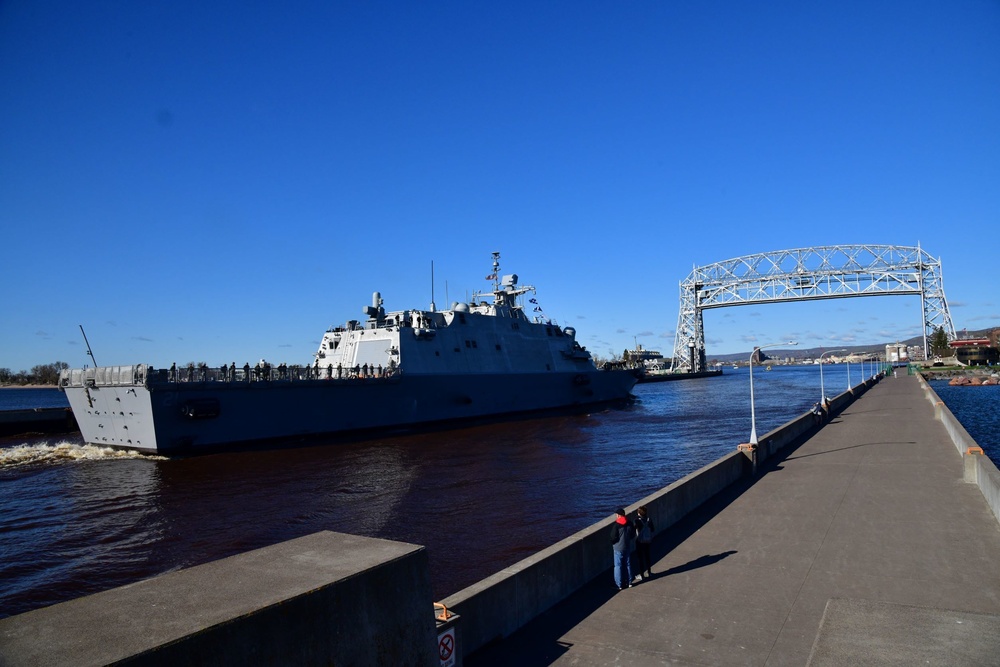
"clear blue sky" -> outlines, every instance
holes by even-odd
[[[432,263],[439,307],[487,286],[491,250],[503,252],[503,269],[534,285],[546,316],[577,328],[582,343],[603,356],[639,343],[670,352],[678,311],[678,283],[696,266],[756,252],[829,244],[918,244],[942,261],[946,293],[958,329],[1000,325],[997,268],[1000,190],[1000,3],[984,0],[873,2],[464,2],[85,2],[6,0],[0,4],[0,236],[2,251],[0,366],[16,371],[59,360],[78,367],[88,362],[78,326],[83,324],[100,364],[272,361],[307,364],[326,328],[356,317],[379,289],[389,310],[428,306]],[[921,315],[917,297],[885,297],[714,310],[705,314],[709,355],[748,351],[752,345],[796,337],[802,346],[881,343],[919,334]]]

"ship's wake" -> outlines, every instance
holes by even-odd
[[[91,461],[125,459],[168,460],[165,457],[145,454],[136,451],[120,450],[87,444],[83,445],[69,442],[59,442],[54,444],[24,444],[0,449],[0,469],[32,464],[42,464],[81,461]]]

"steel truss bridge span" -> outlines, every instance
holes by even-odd
[[[940,260],[932,257],[919,247],[884,245],[836,245],[785,250],[748,255],[694,268],[690,275],[680,283],[680,304],[671,369],[678,372],[706,370],[705,342],[702,312],[706,309],[740,305],[802,301],[835,298],[893,295],[920,295],[922,304],[924,351],[928,355],[928,337],[942,326],[951,340],[957,337],[945,297]]]

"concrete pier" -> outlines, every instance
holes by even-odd
[[[965,481],[965,462],[917,376],[884,379],[804,443],[787,448],[760,465],[757,477],[738,481],[677,523],[654,544],[654,576],[620,593],[615,590],[610,573],[601,576],[518,631],[465,657],[466,666],[571,664],[576,665],[632,664],[795,665],[894,664],[995,665],[1000,655],[1000,527],[978,486]]]

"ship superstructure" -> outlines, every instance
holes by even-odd
[[[494,255],[493,291],[474,293],[470,303],[455,302],[448,310],[405,310],[386,313],[380,292],[373,293],[372,305],[364,308],[365,322],[351,321],[327,331],[315,356],[315,365],[321,375],[335,378],[376,377],[401,371],[408,375],[441,374],[445,375],[570,372],[592,368],[591,355],[576,342],[574,329],[543,321],[532,321],[517,298],[536,289],[518,285],[518,275],[510,274],[497,279],[499,255]]]
[[[453,303],[448,310],[416,309],[386,312],[380,292],[374,292],[371,305],[362,308],[363,318],[327,330],[311,364],[300,366],[262,364],[214,368],[154,369],[144,365],[66,370],[59,377],[86,442],[166,453],[181,453],[225,447],[231,444],[324,434],[422,426],[517,413],[590,405],[626,399],[636,380],[634,373],[619,369],[595,369],[590,353],[577,342],[575,330],[540,318],[529,318],[519,298],[536,289],[519,285],[516,273],[499,277],[499,253],[493,253],[492,290],[474,293],[469,303]]]

